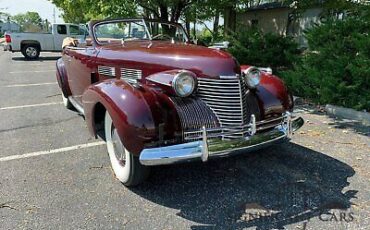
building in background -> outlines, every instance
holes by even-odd
[[[259,29],[265,33],[273,33],[285,36],[288,35],[295,37],[297,42],[300,47],[308,47],[307,41],[304,36],[304,31],[312,26],[313,23],[319,23],[323,9],[319,7],[313,7],[306,10],[299,15],[299,17],[295,16],[294,11],[294,6],[282,3],[275,2],[271,3],[262,4],[258,6],[250,8],[244,12],[238,13],[237,18],[238,22],[245,25],[249,27],[254,27]]]
[[[17,23],[11,22],[0,22],[0,33],[2,34],[6,32],[18,32],[20,31],[20,27]]]

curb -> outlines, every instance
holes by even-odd
[[[346,108],[327,104],[325,107],[327,114],[344,119],[355,120],[359,121],[365,125],[370,126],[370,113],[357,111],[353,109]]]

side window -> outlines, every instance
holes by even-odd
[[[66,35],[67,33],[67,29],[66,25],[57,25],[57,33],[62,35]]]
[[[80,35],[80,30],[79,26],[71,25],[70,26],[70,35]]]

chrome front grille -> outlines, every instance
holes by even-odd
[[[142,71],[137,69],[121,68],[121,79],[126,80],[128,82],[132,83],[136,83],[138,79],[141,79],[142,77]]]
[[[223,127],[232,126],[240,126],[244,124],[243,110],[241,84],[240,80],[238,78],[232,79],[205,79],[201,78],[203,79],[198,79],[198,96],[214,111]]]
[[[212,110],[201,100],[196,98],[189,98],[171,97],[172,101],[173,101],[179,117],[183,132],[183,137],[186,141],[193,138],[191,137],[198,134],[193,131],[204,128],[210,129],[220,127],[220,125],[216,116]]]
[[[104,66],[98,66],[98,73],[102,75],[111,76],[109,77],[114,77],[116,76],[115,69],[114,67]]]
[[[242,127],[250,122],[251,116],[253,113],[258,121],[260,118],[260,113],[256,97],[250,93],[248,89],[240,78],[234,77],[236,78],[220,79],[206,79],[204,78],[198,79],[198,95],[216,114],[222,127],[227,129],[228,128]],[[241,129],[240,134],[228,137],[239,137],[245,134],[247,131]]]

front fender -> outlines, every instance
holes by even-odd
[[[71,91],[69,87],[68,80],[67,72],[65,66],[64,62],[62,58],[59,58],[56,63],[56,76],[58,84],[62,91],[65,97],[67,97],[71,95]]]
[[[133,86],[121,80],[115,79],[111,79],[91,86],[85,91],[82,99],[84,108],[86,122],[91,133],[96,136],[95,125],[95,112],[98,103],[102,104],[109,113],[125,148],[137,157],[145,146],[159,141],[162,139],[167,140],[175,138],[177,134],[181,129],[172,101],[165,95],[145,86]]]
[[[294,105],[293,104],[293,97],[289,92],[283,81],[278,77],[270,73],[261,70],[261,80],[255,91],[258,101],[261,113],[262,119],[266,119],[271,116],[280,115],[288,110],[292,110]],[[240,65],[242,72],[246,70],[252,66],[246,65]]]
[[[256,92],[262,114],[261,114],[264,119],[268,118],[269,116],[273,116],[277,114],[281,115],[283,113],[288,110],[293,110],[293,101],[292,97],[284,83],[281,79],[274,75],[262,72],[261,81],[259,86],[257,87]]]

